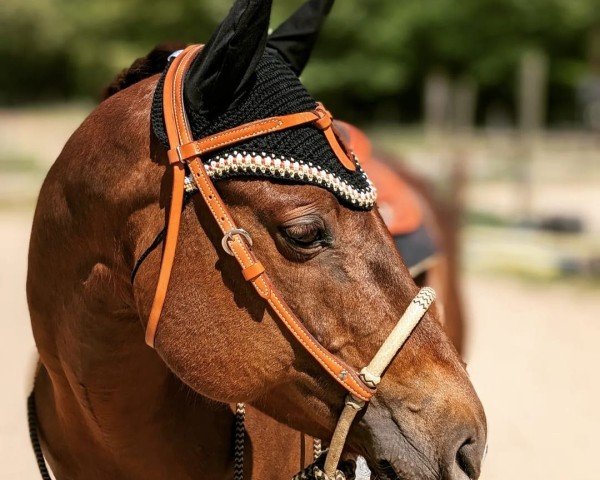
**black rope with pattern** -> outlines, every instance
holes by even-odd
[[[244,403],[236,403],[235,424],[234,456],[234,480],[244,480],[244,457],[245,435],[245,407]]]
[[[50,475],[44,458],[39,439],[37,425],[38,423],[35,405],[35,395],[33,391],[27,399],[27,411],[29,434],[32,446],[40,474],[43,480],[52,480]]]

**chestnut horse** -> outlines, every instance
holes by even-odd
[[[232,477],[233,402],[247,402],[267,422],[277,422],[319,438],[329,439],[343,404],[344,392],[297,343],[244,280],[232,259],[220,247],[220,235],[205,206],[192,198],[183,211],[178,251],[154,350],[145,345],[143,331],[153,297],[160,261],[160,249],[151,250],[131,283],[131,270],[164,226],[169,178],[163,178],[168,156],[151,123],[153,98],[160,78],[157,74],[141,80],[100,103],[70,138],[42,185],[31,236],[27,292],[33,331],[40,356],[40,367],[33,390],[43,451],[57,479],[221,479]],[[254,248],[292,308],[319,342],[351,365],[367,365],[418,290],[394,248],[392,240],[376,210],[355,210],[322,186],[255,178],[219,180],[216,187],[238,222],[253,234]],[[352,427],[347,448],[364,456],[382,478],[431,479],[478,478],[486,440],[486,418],[463,365],[432,312],[422,320],[386,372],[376,396]],[[295,20],[284,25],[297,48],[287,49],[284,35],[267,38],[270,1],[238,0],[192,67],[185,86],[188,109],[199,118],[232,121],[250,112],[248,103],[261,98],[285,115],[290,89],[302,89],[297,79],[314,41]],[[298,445],[289,445],[250,424],[246,444],[246,478],[288,478],[300,468],[286,454]],[[279,140],[295,144],[300,159],[310,146],[293,141],[298,132],[288,131]],[[259,88],[264,77],[278,79],[267,92]],[[270,77],[269,67],[287,73]],[[310,1],[312,8],[332,3]]]

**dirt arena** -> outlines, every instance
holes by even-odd
[[[469,339],[468,368],[486,409],[489,425],[489,453],[484,466],[483,480],[531,479],[538,480],[597,480],[600,476],[594,459],[600,447],[596,430],[600,425],[600,377],[597,370],[600,360],[600,296],[597,289],[559,284],[537,284],[521,282],[507,277],[499,278],[473,274],[466,277],[466,293],[471,321]],[[0,212],[0,301],[4,310],[0,333],[4,343],[0,353],[0,366],[4,386],[0,408],[0,458],[2,465],[0,478],[30,480],[38,478],[26,428],[25,399],[30,387],[33,364],[35,356],[25,299],[26,256],[31,217],[30,210],[23,212]]]

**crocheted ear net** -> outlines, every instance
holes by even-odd
[[[305,125],[251,139],[237,145],[213,152],[202,159],[210,176],[214,179],[242,177],[266,178],[299,184],[303,183],[320,186],[330,191],[344,204],[355,209],[368,210],[372,208],[375,200],[375,189],[359,165],[355,172],[347,170],[338,160],[322,132],[312,125]],[[250,122],[274,116],[308,111],[316,108],[316,103],[294,73],[274,50],[267,48],[256,70],[252,86],[225,111],[214,115],[202,114],[191,109],[186,101],[186,110],[195,140]],[[162,104],[164,74],[156,87],[152,111],[152,125],[155,134],[164,145],[168,147],[164,124]],[[189,191],[194,191],[193,181],[185,183]]]

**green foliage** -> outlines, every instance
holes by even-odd
[[[324,30],[315,55],[304,77],[313,92],[342,110],[354,105],[374,105],[405,96],[418,96],[424,77],[433,70],[443,70],[451,75],[472,77],[483,90],[501,91],[514,82],[516,66],[523,51],[536,48],[549,54],[552,84],[572,89],[585,71],[586,40],[590,31],[600,25],[600,0],[338,0]],[[159,43],[166,41],[203,42],[226,12],[231,2],[220,0],[20,0],[4,0],[0,14],[0,61],[4,66],[0,71],[0,104],[96,96],[117,72]],[[272,25],[277,24],[302,2],[298,0],[276,0]]]

